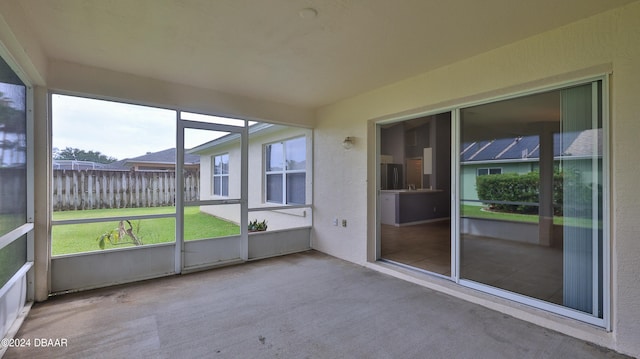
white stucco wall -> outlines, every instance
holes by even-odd
[[[305,136],[307,161],[306,166],[306,203],[311,205],[313,193],[313,167],[312,162],[313,141],[312,130],[300,127],[282,126],[278,125],[261,132],[250,135],[249,141],[248,168],[248,205],[250,209],[254,208],[280,206],[279,204],[265,203],[264,170],[264,146],[270,143]],[[228,153],[229,157],[229,198],[240,198],[240,186],[241,164],[239,141],[234,141],[217,146],[201,154],[201,199],[226,199],[212,194],[212,187],[211,165],[213,156]],[[312,218],[311,208],[285,210],[249,212],[249,221],[256,219],[260,221],[266,220],[270,230],[311,226]],[[240,219],[239,206],[223,205],[221,206],[203,206],[201,210],[210,214],[238,223]]]
[[[468,102],[564,82],[611,71],[611,109],[610,113],[612,169],[611,197],[612,203],[612,332],[586,328],[569,320],[543,318],[523,312],[517,315],[521,317],[630,354],[640,355],[640,242],[637,238],[640,231],[640,195],[636,183],[640,173],[640,166],[633,165],[640,150],[640,142],[636,140],[640,132],[640,102],[636,99],[640,91],[640,1],[627,6],[592,17],[400,82],[389,85],[319,109],[315,134],[315,222],[312,241],[314,248],[355,263],[366,264],[368,250],[370,259],[374,258],[372,248],[375,241],[375,132],[372,120],[399,116],[431,109],[446,109]],[[354,136],[359,140],[351,151],[344,151],[338,144],[346,136]],[[347,218],[350,222],[348,228],[332,227],[331,222],[333,217]],[[330,168],[340,168],[339,173],[331,172]]]

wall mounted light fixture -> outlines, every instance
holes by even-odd
[[[353,137],[346,137],[343,142],[342,144],[345,149],[348,150],[352,148],[355,142],[355,138]]]

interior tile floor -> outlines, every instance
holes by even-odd
[[[461,258],[460,277],[534,298],[561,305],[563,301],[563,256],[562,249],[546,247],[513,241],[470,235],[461,235]],[[386,259],[412,267],[447,276],[451,276],[451,241],[450,220],[408,226],[398,227],[382,224],[381,241],[381,257]]]
[[[381,225],[381,255],[383,259],[386,259],[420,269],[446,276],[451,276],[451,240],[450,221],[446,220],[421,224],[397,227],[392,225]]]
[[[536,245],[515,241],[468,235],[462,235],[460,277],[552,303],[563,305],[563,254],[562,249]]]

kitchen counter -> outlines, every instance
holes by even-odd
[[[420,194],[439,193],[443,192],[443,190],[435,189],[418,189],[414,190],[404,189],[397,189],[393,190],[382,190],[379,192],[383,193],[387,193],[408,194]]]
[[[437,219],[450,217],[450,199],[449,193],[438,189],[425,189],[409,190],[404,189],[400,190],[380,190],[381,223],[397,226],[423,223]]]

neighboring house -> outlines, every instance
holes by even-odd
[[[107,169],[107,168],[111,169],[111,164],[107,164],[99,163],[91,161],[67,160],[63,160],[53,159],[53,170],[86,170]]]
[[[509,138],[494,139],[487,141],[465,142],[461,147],[460,161],[461,169],[461,195],[464,200],[478,200],[476,181],[476,176],[509,173],[516,173],[523,174],[539,170],[539,149],[540,145],[538,136],[522,136]],[[554,169],[566,168],[569,161],[579,161],[588,157],[594,149],[589,146],[594,142],[593,137],[596,132],[598,137],[597,143],[601,145],[597,150],[600,157],[602,153],[602,131],[587,130],[573,133],[554,133]],[[571,165],[571,168],[579,169],[583,179],[588,182],[592,172],[589,167]],[[480,202],[468,202],[468,204],[482,205]]]
[[[144,155],[125,159],[106,164],[89,161],[69,160],[61,160],[53,159],[53,169],[86,170],[124,170],[147,171],[171,171],[175,170],[176,148],[172,148],[156,152],[148,152]],[[185,153],[184,169],[189,171],[198,170],[199,166],[200,156]]]
[[[176,160],[176,149],[173,148],[168,149],[156,152],[148,152],[144,155],[132,158],[128,158],[123,160],[117,161],[109,165],[109,168],[114,169],[120,168],[131,169],[138,171],[143,170],[151,170],[156,171],[160,170],[171,171],[175,170]],[[198,156],[185,153],[184,158],[184,169],[189,171],[192,170],[198,170],[200,165],[200,157]]]
[[[249,140],[248,205],[250,209],[290,206],[297,208],[249,212],[249,220],[266,220],[270,230],[307,226],[311,225],[310,207],[298,207],[311,204],[312,190],[312,168],[311,164],[312,144],[311,129],[269,124],[258,123],[249,127]],[[240,156],[240,137],[234,133],[198,146],[188,151],[190,156],[198,155],[201,166],[201,177],[200,200],[219,200],[240,198],[240,173],[241,169]],[[201,206],[201,211],[236,223],[240,223],[240,210],[238,205]]]

